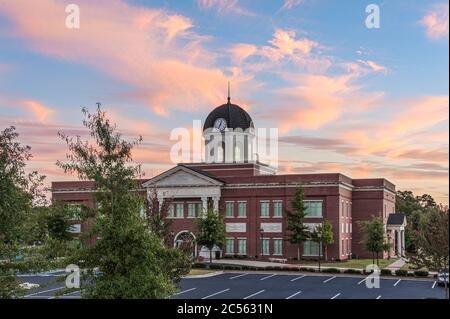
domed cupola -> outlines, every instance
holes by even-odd
[[[250,115],[242,108],[238,105],[231,103],[230,93],[230,89],[228,84],[228,94],[227,103],[219,106],[209,113],[205,121],[203,128],[203,135],[205,139],[205,160],[209,163],[229,163],[248,162],[253,161],[253,156],[256,149],[255,143],[254,125]]]

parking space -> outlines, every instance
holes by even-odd
[[[206,278],[186,278],[181,281],[178,293],[171,297],[175,299],[290,299],[409,299],[444,298],[444,290],[431,280],[397,279],[393,278],[381,279],[379,288],[367,288],[363,277],[359,277],[319,274],[254,273],[242,273],[229,272]],[[55,294],[61,293],[65,283],[57,280],[59,274],[23,276],[19,278],[22,282],[39,283],[40,287],[29,290],[24,299],[75,299],[80,298],[80,292],[71,292],[61,296],[55,296]]]

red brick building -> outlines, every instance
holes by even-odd
[[[308,216],[305,221],[310,227],[314,227],[326,219],[332,224],[334,233],[334,243],[328,246],[328,259],[338,260],[371,257],[361,242],[363,238],[358,222],[376,216],[382,218],[386,226],[387,236],[393,247],[389,255],[402,255],[404,251],[404,215],[395,214],[395,185],[383,178],[369,179],[354,179],[338,173],[312,174],[295,174],[277,175],[272,167],[261,163],[254,159],[255,155],[253,122],[246,111],[229,102],[218,107],[209,114],[204,125],[204,135],[206,142],[206,155],[204,163],[180,164],[157,176],[141,182],[142,187],[140,193],[144,196],[156,187],[158,198],[161,204],[165,197],[173,200],[170,217],[173,221],[172,231],[175,246],[186,240],[195,241],[195,220],[204,208],[211,207],[224,213],[227,232],[226,246],[214,249],[222,254],[233,256],[241,255],[253,258],[297,258],[297,247],[290,244],[287,238],[287,222],[285,210],[289,209],[296,189],[301,186],[304,190]],[[93,205],[93,182],[52,182],[52,199],[91,206]],[[307,241],[302,248],[302,257],[307,258],[317,258],[320,249],[317,244]],[[209,256],[207,248],[195,247],[194,255]],[[80,225],[80,232],[89,225]],[[231,147],[225,143],[232,143]]]

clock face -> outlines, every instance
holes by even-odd
[[[219,118],[215,121],[214,126],[215,128],[221,131],[224,131],[227,126],[226,120],[222,118]]]

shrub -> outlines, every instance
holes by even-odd
[[[344,273],[349,274],[360,274],[362,273],[361,270],[353,269],[348,269],[344,270]]]
[[[395,275],[400,276],[406,276],[408,275],[408,271],[403,269],[399,269],[395,271]]]
[[[300,267],[299,270],[302,271],[308,271],[308,268],[306,267]]]
[[[270,266],[268,266],[264,268],[264,270],[268,270],[269,271],[274,270],[274,267]]]
[[[389,269],[381,269],[381,275],[384,275],[388,276],[392,275],[392,271]]]
[[[326,268],[321,270],[323,271],[321,272],[328,273],[340,273],[341,271],[339,269],[335,268]]]
[[[225,269],[225,266],[220,264],[209,264],[208,267],[210,269]]]
[[[306,271],[311,272],[316,272],[316,269],[314,268],[306,268]]]
[[[203,268],[201,269],[207,268],[207,265],[203,263],[194,263],[192,266],[192,268]]]

